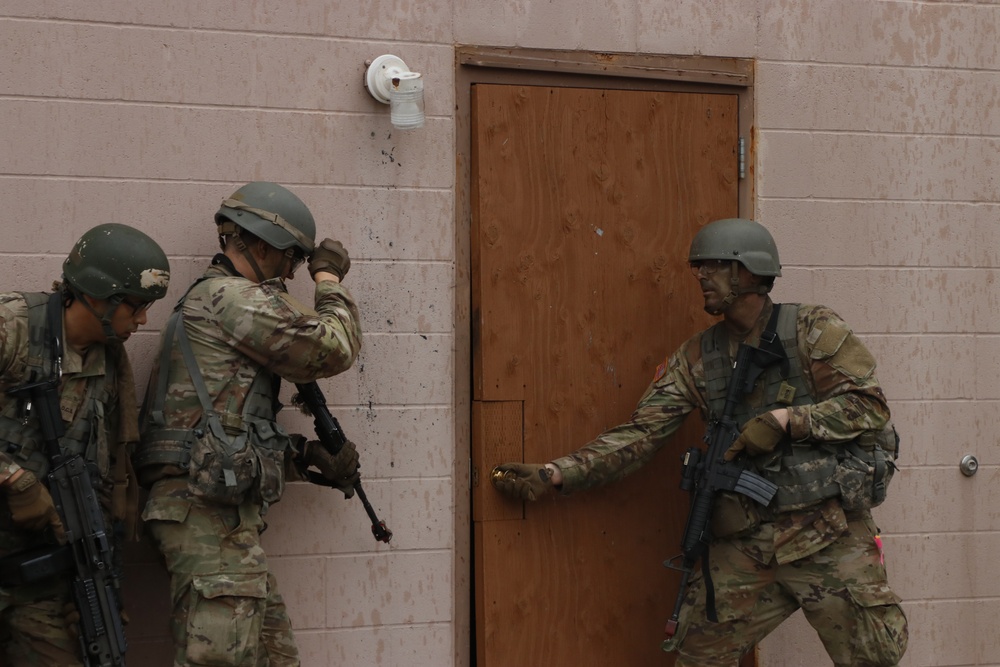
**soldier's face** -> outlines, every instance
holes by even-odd
[[[111,325],[119,339],[126,340],[140,327],[147,323],[147,312],[150,302],[139,302],[130,297],[119,304],[111,319]],[[111,304],[106,304],[106,309]]]
[[[732,262],[720,260],[707,260],[691,263],[692,274],[698,279],[704,301],[704,310],[712,315],[719,315],[723,313],[728,305],[724,301],[731,289]]]

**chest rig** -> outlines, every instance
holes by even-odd
[[[899,440],[891,421],[882,431],[866,432],[851,440],[840,442],[792,441],[787,435],[775,451],[751,459],[752,467],[762,476],[779,487],[769,509],[777,513],[808,508],[830,498],[839,497],[846,511],[869,509],[884,501],[888,484],[894,474]],[[751,395],[736,408],[735,420],[740,426],[755,417],[775,409],[816,403],[808,387],[798,355],[797,326],[798,304],[774,304],[774,310],[762,336],[762,347],[767,346],[784,357],[781,363],[772,365],[763,373]],[[706,384],[706,396],[711,419],[722,413],[732,368],[727,335],[721,321],[709,329],[702,338],[701,348]]]
[[[135,467],[172,466],[187,471],[192,494],[211,502],[236,505],[250,496],[266,505],[280,499],[284,486],[284,453],[292,439],[274,419],[280,406],[277,399],[281,380],[263,367],[259,368],[245,398],[241,415],[219,410],[214,406],[187,335],[182,311],[185,300],[195,286],[209,278],[203,278],[195,282],[176,306],[165,328],[156,386],[151,385],[143,410],[143,429],[140,446],[135,457]],[[201,418],[194,428],[175,428],[169,424],[165,414],[166,398],[171,386],[171,357],[175,339],[187,372],[202,407]]]
[[[39,422],[31,409],[31,400],[26,396],[14,396],[29,385],[53,379],[58,382],[61,373],[62,297],[58,292],[52,295],[41,293],[23,293],[27,308],[29,335],[27,365],[24,384],[8,391],[0,411],[0,446],[24,468],[30,470],[41,480],[49,472],[50,462]],[[65,434],[58,441],[63,454],[72,455],[79,454],[87,461],[96,465],[91,470],[95,486],[109,476],[109,437],[104,406],[110,403],[116,383],[116,368],[106,353],[105,373],[87,379],[82,398],[71,423],[66,426]]]

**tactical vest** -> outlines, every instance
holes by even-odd
[[[59,442],[63,453],[71,455],[80,454],[86,461],[98,464],[92,470],[92,480],[96,488],[109,476],[110,453],[104,406],[111,400],[116,382],[116,369],[107,351],[105,375],[88,378],[84,398],[72,422]],[[50,466],[50,461],[38,421],[28,410],[28,400],[7,396],[0,414],[0,445],[24,468],[33,472],[40,480],[44,480]],[[46,309],[50,298],[61,299],[59,294],[23,293],[27,307],[29,336],[26,378],[25,384],[41,381],[52,377],[56,370],[52,368]]]
[[[150,386],[143,410],[141,443],[133,459],[136,469],[151,466],[175,466],[188,472],[190,492],[210,502],[233,505],[242,503],[248,496],[266,505],[280,500],[284,487],[284,454],[291,442],[290,436],[275,419],[279,404],[277,400],[280,379],[261,366],[246,396],[242,413],[237,414],[216,410],[209,395],[186,334],[182,311],[186,293],[177,304],[165,330],[156,386]],[[163,412],[170,383],[170,363],[175,333],[185,366],[202,406],[202,416],[195,428],[171,428]]]
[[[866,432],[852,440],[840,443],[820,442],[793,442],[786,436],[775,452],[753,457],[754,470],[777,485],[778,491],[769,508],[777,513],[807,508],[830,498],[839,497],[845,510],[854,512],[876,506],[885,500],[886,488],[894,473],[899,439],[891,422],[880,432]],[[766,368],[754,389],[763,396],[756,406],[744,401],[736,408],[735,422],[742,425],[754,417],[779,408],[812,404],[817,401],[810,394],[798,356],[797,325],[798,304],[774,304],[778,311],[775,329],[785,356],[784,362]],[[732,371],[727,335],[720,321],[702,335],[701,347],[710,420],[722,414],[728,384]]]

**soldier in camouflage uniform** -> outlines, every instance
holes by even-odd
[[[23,385],[59,377],[59,404],[66,431],[59,444],[64,454],[81,454],[94,465],[92,481],[107,512],[104,520],[120,534],[135,526],[137,487],[131,476],[126,448],[138,441],[138,415],[132,370],[122,342],[146,322],[146,312],[151,303],[165,295],[169,279],[169,263],[161,248],[145,234],[126,225],[102,224],[84,233],[63,264],[63,281],[55,285],[54,293],[0,293],[0,556],[16,559],[21,552],[65,540],[65,531],[46,484],[50,465],[38,416],[28,401],[9,393]],[[76,616],[71,601],[70,576],[59,576],[33,583],[0,584],[0,663],[13,667],[33,665],[81,665],[80,645],[69,626]],[[49,317],[61,321],[58,332],[48,325]],[[62,356],[51,340],[60,335]]]
[[[289,619],[260,542],[266,508],[281,498],[286,478],[313,466],[350,497],[359,474],[357,449],[349,442],[334,459],[317,443],[291,437],[275,420],[280,379],[302,384],[340,373],[351,367],[362,345],[358,309],[342,282],[351,262],[341,243],[327,239],[315,248],[315,222],[308,208],[295,194],[274,183],[252,182],[225,199],[215,217],[222,250],[178,304],[162,335],[159,354],[150,378],[143,410],[142,439],[134,460],[141,482],[151,489],[142,517],[170,572],[176,665],[290,666],[301,664]],[[315,284],[315,309],[298,302],[287,293],[285,283],[305,259]]]
[[[736,420],[743,428],[724,458],[746,460],[753,470],[779,486],[775,497],[766,508],[739,494],[720,492],[713,509],[708,559],[718,622],[707,621],[708,595],[703,571],[693,574],[675,636],[663,648],[679,652],[678,667],[735,667],[743,655],[800,607],[837,667],[887,667],[897,664],[904,652],[909,632],[899,599],[888,586],[881,541],[869,508],[881,502],[893,470],[898,441],[889,420],[889,410],[875,374],[876,361],[843,320],[828,307],[772,303],[768,294],[781,269],[774,240],[764,227],[747,219],[726,219],[702,227],[692,244],[688,262],[702,289],[706,311],[724,320],[689,339],[660,366],[629,422],[610,429],[579,450],[546,464],[505,463],[495,468],[491,480],[500,491],[530,501],[555,488],[564,495],[615,481],[638,469],[666,444],[688,413],[696,409],[708,424],[722,415],[727,384],[739,343],[758,344],[763,331],[776,331],[786,360],[767,369],[737,411]]]

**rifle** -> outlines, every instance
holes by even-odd
[[[296,384],[298,391],[297,402],[306,408],[313,417],[315,432],[321,444],[332,456],[336,456],[348,440],[338,421],[330,412],[327,406],[325,397],[316,382]],[[361,502],[372,524],[372,533],[377,541],[389,543],[393,535],[392,531],[387,528],[385,522],[378,518],[365,493],[359,478],[353,485],[354,490]],[[334,484],[315,471],[307,470],[306,474],[311,483],[334,488]]]
[[[727,389],[722,416],[709,423],[704,439],[708,449],[691,448],[683,456],[681,489],[692,493],[692,501],[682,539],[682,552],[665,563],[669,568],[681,571],[681,582],[673,612],[664,629],[670,642],[677,631],[680,612],[690,577],[698,560],[703,559],[707,601],[706,607],[709,620],[717,621],[714,599],[714,593],[707,561],[708,547],[711,540],[710,519],[717,494],[721,491],[733,491],[743,494],[764,506],[768,505],[777,491],[777,485],[747,469],[744,462],[725,462],[724,455],[739,435],[739,425],[734,421],[733,416],[742,396],[751,392],[759,376],[767,367],[785,358],[769,350],[741,343]],[[760,337],[770,348],[781,343],[770,326]],[[680,567],[674,564],[678,558],[682,559]]]
[[[15,555],[16,563],[8,562],[8,572],[17,583],[28,583],[65,572],[73,572],[72,596],[79,612],[79,638],[83,663],[88,667],[124,667],[127,644],[124,634],[117,571],[111,537],[107,531],[99,498],[90,476],[95,466],[78,454],[64,455],[59,441],[66,431],[60,414],[58,388],[61,371],[62,343],[61,301],[55,293],[47,303],[48,333],[52,338],[53,373],[49,379],[20,386],[7,391],[11,395],[28,400],[37,412],[38,420],[50,463],[48,487],[66,533],[67,544]]]

